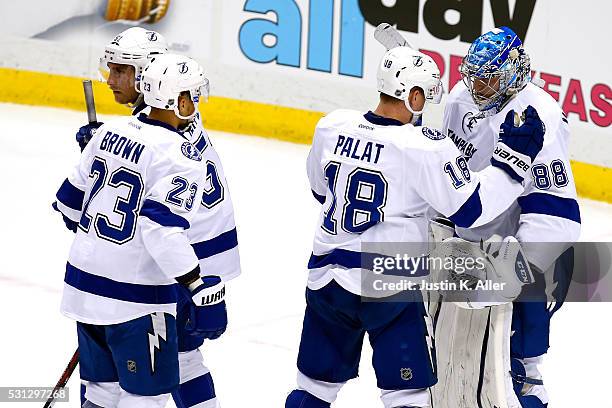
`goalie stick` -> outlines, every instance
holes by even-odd
[[[374,32],[374,38],[388,50],[398,47],[408,47],[414,49],[396,29],[388,23],[380,23],[376,28]]]
[[[79,362],[79,350],[77,348],[54,388],[52,393],[45,403],[44,408],[50,408],[54,406],[55,402],[55,398],[59,390],[63,389],[67,384],[71,376]],[[83,88],[86,105],[88,121],[90,123],[97,122],[97,118],[91,80],[83,80]]]

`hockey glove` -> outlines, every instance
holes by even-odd
[[[534,283],[534,279],[519,242],[513,237],[509,236],[502,240],[500,236],[494,235],[489,239],[479,243],[466,241],[460,238],[450,238],[437,245],[431,255],[445,260],[444,265],[454,265],[454,270],[443,267],[443,271],[435,272],[440,276],[447,276],[449,282],[456,284],[443,294],[447,300],[455,302],[458,306],[471,309],[511,302],[519,296],[524,285]]]
[[[218,338],[225,332],[228,322],[225,301],[225,286],[219,276],[209,276],[199,277],[194,280],[187,285],[183,284],[179,286],[180,290],[187,291],[186,295],[191,298],[193,302],[190,308],[190,315],[186,327],[186,331],[196,336],[213,340]],[[196,269],[199,276],[199,267]]]
[[[528,106],[522,116],[525,122],[521,124],[518,116],[513,110],[509,111],[500,127],[499,139],[491,159],[491,164],[503,170],[511,177],[521,184],[531,168],[532,162],[543,147],[545,128],[543,123],[540,119],[537,112],[532,106]]]
[[[67,229],[75,233],[77,232],[77,230],[78,222],[76,222],[72,220],[67,217],[58,209],[57,202],[52,202],[52,207],[55,211],[60,212],[63,218],[63,220]]]
[[[81,127],[76,134],[76,140],[82,152],[89,141],[92,138],[95,131],[97,129],[104,123],[100,122],[93,122],[88,124]]]

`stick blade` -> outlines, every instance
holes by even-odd
[[[376,28],[374,32],[374,38],[380,43],[385,46],[387,50],[398,47],[402,46],[412,48],[412,47],[405,39],[393,26],[388,23],[380,23]]]

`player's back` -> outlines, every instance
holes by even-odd
[[[175,314],[173,278],[168,276],[150,254],[143,237],[143,216],[156,220],[157,225],[187,229],[190,225],[186,215],[195,205],[195,198],[199,188],[193,181],[203,179],[205,172],[197,149],[169,125],[142,116],[119,118],[100,127],[83,152],[79,166],[67,181],[84,190],[80,220],[76,236],[69,255],[63,304],[63,312],[82,321],[98,324],[106,324],[123,321],[156,311]],[[167,248],[169,262],[171,262],[173,248]],[[57,199],[63,195],[61,188]]]
[[[317,126],[308,162],[308,174],[313,192],[322,205],[314,240],[313,253],[309,263],[309,287],[316,290],[334,279],[349,291],[360,294],[359,256],[364,249],[363,243],[400,242],[412,242],[413,255],[417,256],[426,253],[428,237],[428,218],[433,212],[428,199],[437,194],[439,181],[431,179],[425,167],[425,157],[435,157],[441,151],[456,150],[451,141],[438,131],[424,127],[417,127],[373,114],[347,110],[337,110],[324,117]],[[440,163],[438,173],[443,171]]]

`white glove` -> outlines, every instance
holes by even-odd
[[[511,302],[520,294],[523,285],[533,283],[534,279],[519,242],[513,237],[509,236],[502,240],[500,236],[495,235],[486,241],[478,243],[466,241],[460,238],[450,238],[439,243],[430,255],[430,272],[433,279],[446,280],[456,285],[440,292],[449,300],[455,302],[458,306],[466,308],[479,308]],[[436,263],[435,258],[440,258]]]

